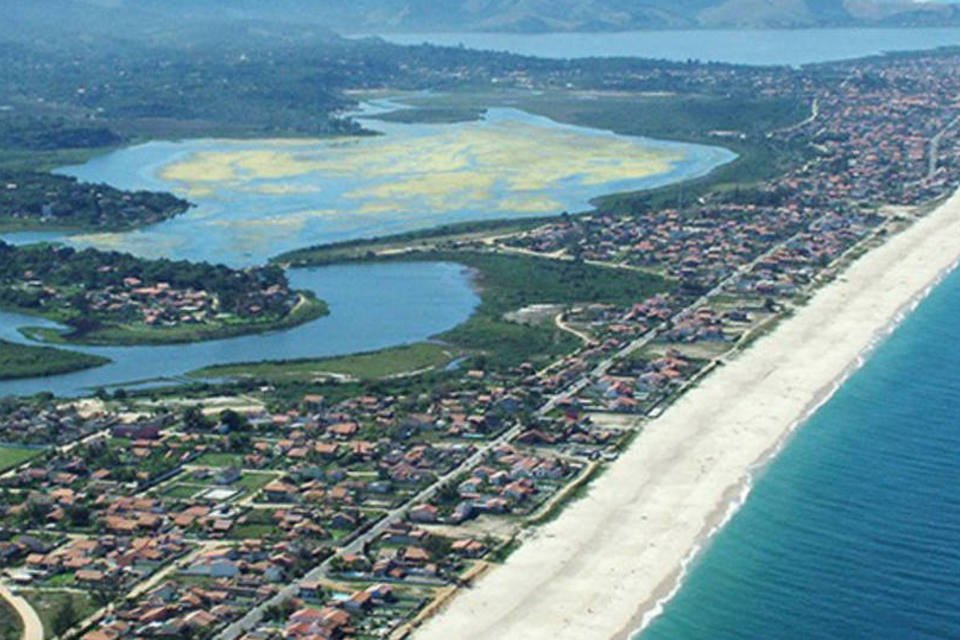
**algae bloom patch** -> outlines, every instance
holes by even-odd
[[[679,149],[653,148],[642,141],[560,127],[555,124],[502,117],[492,120],[458,126],[404,127],[406,136],[391,135],[359,140],[264,141],[253,143],[224,143],[221,149],[193,153],[162,168],[161,176],[189,193],[208,195],[238,190],[278,196],[308,192],[323,194],[323,183],[335,178],[354,186],[324,208],[370,214],[400,213],[426,209],[434,214],[453,213],[474,207],[505,213],[540,213],[562,210],[565,198],[559,196],[580,188],[586,190],[669,172],[686,155]]]
[[[366,121],[383,135],[352,138],[273,140],[190,140],[179,142],[153,142],[122,150],[63,171],[86,181],[103,182],[129,189],[171,190],[198,205],[180,218],[132,234],[74,237],[75,243],[129,250],[142,255],[159,255],[250,265],[282,252],[311,245],[389,234],[463,221],[555,214],[587,210],[591,198],[610,192],[648,188],[703,174],[734,156],[720,148],[629,137],[592,129],[565,125],[513,109],[491,109],[481,121],[451,124],[407,124]]]

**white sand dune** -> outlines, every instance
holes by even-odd
[[[725,367],[719,369],[651,424],[615,464],[595,482],[587,496],[571,505],[560,517],[537,531],[505,564],[456,597],[447,608],[416,633],[417,640],[485,639],[510,640],[593,640],[629,637],[675,588],[684,562],[722,521],[744,492],[751,469],[774,453],[796,425],[828,397],[863,355],[956,261],[960,253],[960,193],[938,209],[857,261],[837,280],[818,291],[810,303]]]

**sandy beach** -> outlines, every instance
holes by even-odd
[[[892,328],[960,257],[960,192],[936,210],[860,259],[769,335],[712,375],[649,425],[633,445],[592,486],[586,497],[569,506],[559,518],[534,532],[505,564],[456,597],[449,606],[414,635],[419,640],[481,639],[576,640],[630,637],[676,588],[686,562],[746,496],[751,472],[777,452],[794,428],[821,405],[860,362],[865,351]]]

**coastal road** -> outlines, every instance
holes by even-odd
[[[0,583],[0,597],[8,603],[20,617],[23,627],[22,640],[44,640],[44,633],[42,623],[37,613],[29,603],[23,598],[15,594],[4,584]]]

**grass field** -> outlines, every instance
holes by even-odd
[[[559,329],[550,322],[535,326],[519,324],[505,320],[504,314],[535,304],[569,305],[583,303],[633,304],[667,288],[670,284],[658,276],[634,271],[612,269],[583,263],[503,254],[459,251],[418,254],[414,258],[458,262],[475,270],[481,302],[474,315],[464,323],[437,337],[465,351],[482,355],[486,365],[495,368],[511,367],[525,361],[542,364],[575,350],[581,343],[577,338]]]
[[[46,639],[57,637],[57,620],[61,619],[65,622],[68,617],[73,619],[74,623],[79,622],[94,612],[97,608],[91,596],[84,593],[49,590],[37,591],[24,590],[20,593],[27,599],[37,612],[43,624]],[[61,612],[72,609],[73,615],[69,617]]]
[[[669,282],[655,275],[634,271],[609,268],[578,262],[477,251],[434,251],[419,251],[379,258],[386,260],[430,260],[460,263],[475,270],[481,302],[473,316],[461,325],[436,337],[462,352],[484,356],[487,365],[495,367],[510,367],[525,361],[544,362],[573,351],[581,344],[577,338],[549,323],[538,326],[521,325],[504,319],[504,314],[535,304],[551,304],[604,303],[625,305],[638,302],[670,287]],[[297,264],[311,264],[313,259],[326,262],[330,257],[322,247],[315,250],[304,250],[296,254]]]
[[[255,493],[268,484],[278,476],[265,473],[244,473],[238,481],[231,486],[244,489],[248,493]]]
[[[18,466],[23,463],[42,454],[42,450],[0,446],[0,472],[2,472]]]
[[[374,352],[335,358],[283,361],[217,366],[202,369],[191,374],[196,377],[215,378],[248,378],[276,382],[295,380],[308,380],[332,374],[367,380],[384,378],[442,366],[454,359],[455,355],[448,347],[431,343],[420,343]]]
[[[206,488],[201,486],[181,483],[175,483],[164,488],[161,493],[164,497],[173,499],[184,500],[190,499],[197,494]]]
[[[234,453],[223,453],[211,452],[202,455],[191,463],[195,466],[222,468],[227,467],[241,467],[243,462],[243,455]]]
[[[108,359],[49,347],[23,345],[0,340],[0,380],[55,375],[101,366],[110,362]]]

